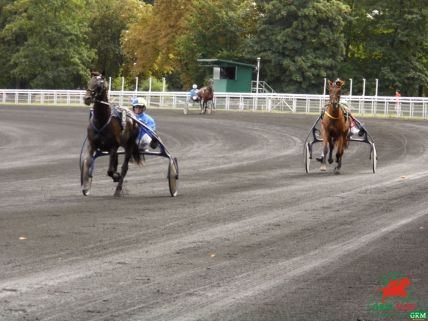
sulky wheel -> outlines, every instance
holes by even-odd
[[[178,170],[178,166],[177,159],[175,158],[172,160],[171,158],[169,162],[168,172],[168,176],[169,188],[171,196],[173,197],[177,196],[177,188]]]
[[[372,167],[373,173],[376,173],[377,165],[377,155],[375,145],[374,143],[371,143],[371,151],[370,156],[372,164]]]
[[[310,163],[311,155],[310,150],[309,143],[306,142],[304,148],[304,161],[306,173],[309,173],[310,169]]]

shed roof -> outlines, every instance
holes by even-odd
[[[215,59],[197,59],[198,62],[203,66],[210,67],[215,66],[224,67],[237,66],[241,66],[249,68],[255,68],[255,65],[244,63],[239,62],[231,60]]]

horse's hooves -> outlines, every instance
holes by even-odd
[[[328,159],[328,163],[331,164],[333,163],[333,159]]]
[[[91,191],[87,189],[83,189],[82,192],[84,196],[88,196],[90,192]]]
[[[320,168],[320,171],[325,172],[327,170],[326,165],[322,165]]]
[[[338,175],[339,173],[340,175],[340,168],[339,170],[336,166],[334,169],[334,174]]]
[[[119,182],[120,178],[121,178],[120,174],[116,172],[115,174],[114,172],[112,176],[111,176],[113,180],[113,182]]]

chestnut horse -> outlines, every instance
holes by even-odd
[[[93,163],[97,152],[108,152],[109,156],[109,165],[107,173],[118,184],[114,196],[120,196],[121,195],[124,178],[128,170],[128,163],[132,157],[136,164],[141,164],[141,158],[136,141],[139,131],[138,125],[130,118],[124,115],[118,117],[112,112],[112,108],[108,102],[108,87],[103,75],[97,72],[91,72],[91,78],[88,82],[86,93],[84,99],[86,105],[93,103],[93,110],[87,130],[87,134],[88,144],[83,152],[81,174],[82,191],[85,196],[89,194],[91,184]],[[123,162],[120,173],[117,172],[118,160],[118,149],[121,145],[125,150]],[[120,115],[120,112],[116,114]]]
[[[345,82],[342,80],[338,79],[333,82],[329,80],[329,102],[327,105],[322,118],[321,124],[323,140],[323,157],[320,171],[326,171],[326,158],[327,152],[329,152],[328,161],[331,165],[333,161],[332,155],[335,146],[336,148],[336,159],[337,165],[333,171],[338,174],[340,172],[344,150],[347,146],[350,126],[350,119],[345,109],[339,105],[341,90]]]
[[[208,102],[211,102],[211,107],[210,112],[213,112],[214,104],[213,99],[214,95],[213,86],[213,81],[214,80],[210,79],[207,86],[201,88],[198,92],[198,100],[200,101],[201,113],[202,114],[207,112],[208,108]]]

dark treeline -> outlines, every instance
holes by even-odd
[[[201,84],[210,76],[211,70],[198,65],[197,58],[211,58],[230,59],[255,64],[258,56],[262,60],[261,79],[269,83],[276,91],[295,93],[321,93],[324,78],[354,79],[353,93],[361,93],[363,77],[367,80],[368,95],[372,95],[375,79],[379,79],[379,95],[391,95],[399,88],[404,96],[420,96],[428,94],[428,0],[400,0],[388,1],[366,0],[155,0],[0,0],[0,88],[76,89],[85,86],[89,70],[98,69],[118,82],[121,76],[128,79],[127,87],[131,87],[134,77],[166,78],[169,89],[186,89],[194,82]]]

